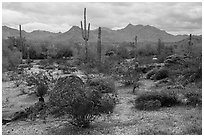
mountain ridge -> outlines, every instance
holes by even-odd
[[[134,25],[130,23],[128,25],[123,28],[115,30],[105,27],[101,27],[102,29],[102,42],[132,42],[134,41],[134,37],[137,36],[138,38],[138,42],[148,41],[153,42],[157,42],[159,38],[160,39],[165,42],[175,42],[187,38],[187,35],[175,35],[168,33],[164,30],[162,30],[153,26],[147,25],[140,25],[142,24]],[[22,31],[22,35],[27,39],[30,40],[38,40],[59,41],[67,41],[82,42],[83,40],[81,36],[81,28],[78,26],[72,26],[69,30],[63,33],[60,32],[58,33],[42,30],[35,30],[31,32]],[[19,36],[19,30],[5,26],[2,26],[2,38],[5,39],[8,37],[12,36],[17,37]],[[90,30],[90,35],[89,42],[95,42],[97,41],[98,33],[97,29],[93,29],[95,30]]]

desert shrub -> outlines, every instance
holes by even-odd
[[[107,94],[103,94],[100,100],[99,111],[101,113],[108,114],[112,113],[114,108],[116,104],[117,99],[116,96],[114,96]]]
[[[186,135],[202,135],[202,124],[200,125],[194,123],[190,123],[192,124],[189,124],[183,134]]]
[[[168,135],[171,133],[168,133],[168,131],[163,130],[165,131],[160,130],[157,126],[153,127],[145,127],[144,129],[140,129],[138,133],[138,135],[148,135],[146,136],[151,135]]]
[[[136,63],[134,59],[130,59],[128,60],[123,61],[119,64],[118,69],[117,73],[118,72],[119,72],[118,74],[120,75],[122,84],[124,84],[124,86],[129,86],[133,84],[138,81],[139,81],[140,78],[143,72],[141,71],[143,70],[138,67],[138,63],[137,62]]]
[[[112,78],[106,77],[101,77],[97,78],[94,78],[90,79],[89,84],[89,86],[95,87],[94,88],[102,93],[115,93],[116,89],[115,91],[115,87],[114,80]]]
[[[40,62],[38,64],[44,67],[48,66],[52,66],[53,64],[56,60],[51,58],[46,59],[40,60]]]
[[[42,97],[46,94],[48,90],[48,86],[43,83],[41,83],[37,85],[37,94],[36,92],[37,96]]]
[[[183,91],[183,95],[185,96],[187,100],[186,105],[196,107],[197,106],[202,107],[202,91],[190,88],[188,89],[187,89]]]
[[[21,62],[22,53],[15,47],[14,48],[13,44],[14,46],[13,41],[15,38],[9,38],[6,40],[2,40],[2,67],[4,72],[10,70],[15,70],[16,68]]]
[[[117,52],[117,56],[120,58],[126,59],[129,58],[129,52],[126,47],[122,46],[120,46],[119,48],[118,46]]]
[[[153,77],[154,80],[160,80],[168,77],[169,75],[169,73],[167,69],[165,68],[160,68],[155,74]]]
[[[184,56],[173,55],[168,57],[167,58],[165,62],[167,62],[166,65],[168,66],[169,73],[172,78],[177,82],[182,84],[184,86],[188,85],[190,83],[198,83],[202,81],[202,61],[201,56],[196,56],[194,57]],[[169,61],[170,61],[169,64],[168,61]]]
[[[160,55],[158,55],[158,58],[157,63],[163,63],[168,55],[168,54],[163,53]]]
[[[22,83],[23,84],[25,76],[25,74],[24,73],[20,74],[16,71],[11,71],[7,73],[9,77],[9,80],[14,82],[15,87],[19,87]]]
[[[104,62],[102,62],[99,66],[98,64],[98,69],[100,73],[109,74],[111,74],[115,71],[113,70],[115,66],[115,62],[112,58],[111,60],[111,57],[106,57],[108,58],[105,58]]]
[[[60,59],[58,58],[68,57],[72,57],[73,55],[73,51],[68,47],[64,48],[58,50],[56,55],[55,58]]]
[[[83,81],[78,77],[76,76],[70,76],[72,77],[68,77],[60,78],[57,82],[53,90],[50,94],[49,104],[50,108],[50,113],[56,116],[65,115],[67,114],[71,119],[70,123],[76,126],[81,127],[89,127],[89,126],[91,122],[92,121],[103,113],[107,113],[111,112],[115,105],[111,100],[115,99],[108,95],[106,96],[99,91],[94,88],[84,85]]]
[[[78,59],[74,61],[74,65],[75,63],[78,67],[80,69],[84,71],[89,74],[92,73],[96,73],[94,71],[96,70],[98,63],[96,59],[94,58],[89,58],[86,60],[85,61],[85,57],[84,59]]]
[[[202,63],[196,60],[191,59],[190,61],[186,61],[186,62],[183,68],[182,73],[183,77],[182,81],[184,81],[184,85],[187,85],[189,83],[202,81]]]
[[[149,79],[159,71],[157,70],[159,69],[155,68],[151,70],[146,73],[146,78]]]
[[[136,105],[135,103],[135,107],[140,110],[156,110],[160,108],[161,106],[161,102],[160,101],[156,99],[156,100],[141,101],[138,101]]]
[[[188,101],[187,105],[195,106],[199,105],[200,107],[202,105],[202,101],[199,94],[197,93],[188,93],[184,96],[186,96]]]
[[[8,71],[9,67],[9,65],[8,58],[3,56],[2,57],[2,72],[4,72]]]
[[[53,84],[55,81],[55,80],[51,74],[50,73],[46,73],[46,72],[41,71],[37,73],[31,72],[32,73],[28,73],[26,74],[24,79],[25,79],[24,81],[26,82],[28,86],[35,86],[36,88],[36,95],[40,97],[43,97],[46,93],[47,95],[48,90],[51,90],[53,86]]]
[[[122,78],[122,84],[123,82],[124,86],[128,86],[133,85],[133,84],[138,82],[141,76],[142,75],[138,72],[139,73],[132,72],[134,73],[125,74]]]
[[[178,100],[178,97],[176,92],[172,90],[169,90],[165,89],[167,90],[158,91],[144,92],[139,95],[138,96],[135,100],[135,108],[139,109],[140,110],[150,110],[148,109],[152,110],[157,109],[160,107],[168,107],[180,104],[181,102],[182,101]]]

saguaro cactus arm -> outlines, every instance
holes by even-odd
[[[90,26],[90,22],[88,25],[88,29],[87,38],[87,42],[89,38]]]

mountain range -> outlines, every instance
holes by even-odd
[[[108,28],[102,27],[102,42],[109,42],[113,43],[118,42],[132,42],[134,41],[134,37],[137,36],[138,38],[138,42],[143,42],[147,41],[152,42],[157,42],[159,38],[160,39],[164,42],[175,42],[180,41],[187,38],[189,36],[185,35],[174,35],[170,34],[163,30],[161,30],[153,26],[147,25],[136,25],[128,24],[125,28],[114,30]],[[35,41],[39,41],[68,42],[70,41],[75,42],[83,42],[83,40],[81,34],[81,29],[77,26],[73,26],[72,28],[67,31],[63,33],[59,32],[60,33],[55,33],[47,31],[37,30],[30,32],[30,33],[23,30],[22,32],[22,36],[26,38],[28,40]],[[12,36],[17,37],[19,36],[19,30],[7,27],[8,26],[2,26],[2,38],[5,39],[8,37]],[[90,31],[89,42],[97,42],[98,34],[98,29],[96,29]]]

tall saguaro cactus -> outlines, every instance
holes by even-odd
[[[20,50],[22,52],[21,57],[21,62],[23,58],[24,48],[23,50],[23,45],[22,34],[21,25],[19,25],[19,32],[20,38],[19,42],[20,46],[19,44]]]
[[[157,46],[158,55],[161,55],[161,50],[162,46],[161,39],[158,39],[158,48]]]
[[[81,24],[82,36],[85,42],[85,47],[86,61],[88,57],[88,42],[89,38],[90,26],[90,22],[88,25],[88,29],[87,31],[86,24],[86,8],[84,8],[84,28],[81,20]]]
[[[138,61],[137,56],[137,36],[135,36],[134,49],[135,62],[136,61]]]
[[[25,52],[27,52],[26,56],[27,55],[27,63],[29,63],[30,61],[29,49],[30,49],[29,45],[27,45],[27,48],[25,44],[25,37],[22,37],[22,26],[21,25],[19,25],[19,30],[20,32],[19,32],[19,35],[20,35],[20,48],[22,53],[22,59],[23,59],[23,55]],[[26,48],[26,49],[25,49]]]
[[[98,37],[97,46],[98,60],[100,66],[101,63],[101,27],[99,27],[98,30]]]
[[[192,41],[192,35],[190,33],[189,40],[188,45],[189,43],[188,47],[189,45],[188,50],[188,54],[191,55],[192,53],[192,44],[193,46]]]
[[[21,25],[19,25],[19,29],[20,41],[20,49],[23,50],[22,43],[22,36]],[[23,52],[23,51],[22,50],[22,52]]]

